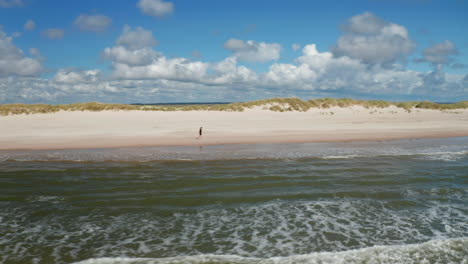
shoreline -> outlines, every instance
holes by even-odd
[[[85,149],[172,146],[198,146],[240,144],[320,143],[331,142],[378,141],[425,138],[468,137],[468,109],[448,111],[429,110],[425,109],[409,113],[403,110],[392,107],[380,109],[368,109],[360,107],[341,108],[337,107],[328,109],[316,109],[305,112],[276,112],[260,109],[251,109],[241,112],[201,111],[171,112],[120,111],[83,112],[62,112],[44,114],[6,116],[0,117],[0,126],[3,130],[0,134],[0,150],[7,151]],[[203,135],[201,139],[197,139],[199,126],[203,126]]]
[[[238,145],[276,144],[295,144],[318,143],[340,143],[363,142],[383,142],[403,140],[433,139],[448,138],[459,138],[468,137],[468,133],[461,133],[453,132],[455,133],[443,134],[428,134],[411,136],[409,135],[391,136],[385,137],[365,138],[353,137],[330,140],[326,139],[309,140],[305,140],[294,138],[283,140],[273,140],[263,139],[259,140],[254,138],[248,140],[235,142],[231,141],[219,142],[220,141],[206,143],[182,144],[173,143],[145,144],[123,144],[121,145],[113,143],[103,143],[95,144],[97,143],[81,144],[78,146],[66,143],[53,145],[49,147],[43,147],[41,146],[29,148],[0,148],[0,151],[10,152],[23,151],[49,151],[76,150],[109,149],[132,148],[163,147],[192,147],[196,146],[200,147],[207,146]]]

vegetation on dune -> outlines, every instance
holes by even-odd
[[[213,111],[242,111],[256,107],[273,111],[283,112],[288,111],[299,111],[303,112],[313,108],[319,108],[324,109],[332,107],[340,107],[361,106],[365,108],[384,108],[393,106],[410,111],[414,109],[430,109],[441,110],[464,109],[468,108],[468,101],[462,101],[451,104],[440,104],[428,101],[418,102],[390,102],[378,100],[358,100],[346,98],[338,99],[330,98],[314,99],[306,101],[296,98],[272,98],[260,100],[240,103],[220,104],[173,105],[139,105],[117,104],[111,104],[92,102],[54,105],[42,104],[14,104],[0,105],[0,115],[32,114],[39,113],[52,113],[60,111],[101,111],[108,110],[112,111],[129,110],[158,111],[190,111],[194,110]]]

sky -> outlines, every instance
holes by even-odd
[[[97,1],[93,0],[68,1],[48,0],[0,0],[0,103],[48,103],[55,104],[92,101],[122,103],[217,102],[239,102],[275,97],[295,97],[310,99],[327,97],[400,101],[427,100],[441,102],[468,100],[468,0],[333,0],[323,1],[293,0],[132,0]]]

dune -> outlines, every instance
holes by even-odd
[[[325,109],[311,108],[304,112],[297,111],[277,112],[257,106],[242,112],[214,111],[148,111],[134,110],[93,112],[89,111],[59,111],[54,113],[0,116],[0,150],[35,150],[56,149],[160,146],[237,144],[274,143],[330,142],[439,137],[457,137],[468,136],[468,109],[439,110],[425,109],[414,109],[410,112],[394,106],[383,108],[365,108],[361,106],[333,107]],[[198,128],[203,126],[203,136],[198,139]]]

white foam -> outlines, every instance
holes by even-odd
[[[468,230],[466,206],[462,204],[450,204],[428,201],[422,210],[398,210],[388,206],[386,202],[370,200],[331,199],[319,201],[301,201],[291,202],[279,200],[257,205],[229,208],[225,207],[201,209],[196,212],[178,213],[164,217],[150,214],[126,214],[106,218],[97,211],[89,215],[84,215],[75,220],[72,216],[52,215],[31,223],[27,212],[20,208],[0,212],[3,219],[0,223],[0,230],[9,230],[1,240],[2,250],[0,260],[7,261],[37,257],[36,252],[30,248],[49,248],[56,263],[63,263],[64,256],[78,256],[92,253],[95,257],[114,256],[126,256],[157,255],[161,256],[198,255],[205,253],[208,247],[210,253],[219,255],[230,254],[244,257],[271,258],[275,256],[289,256],[320,251],[342,251],[382,244],[389,245],[406,244],[436,239],[449,239],[455,237],[466,237]],[[28,243],[23,241],[34,241],[34,246]],[[19,256],[15,252],[23,252]]]
[[[468,155],[468,151],[454,151],[452,152],[436,152],[422,153],[418,154],[421,155],[424,159],[431,160],[453,161],[461,160],[464,156]]]
[[[437,240],[433,240],[423,243],[406,245],[388,246],[376,246],[353,250],[338,252],[325,252],[302,255],[295,255],[286,257],[258,258],[249,258],[232,255],[204,255],[162,258],[101,258],[93,259],[77,262],[74,264],[161,264],[184,263],[198,264],[207,263],[222,263],[245,264],[255,263],[258,264],[291,264],[295,263],[310,264],[371,264],[375,263],[384,264],[420,264],[424,263],[443,264],[464,264],[468,263],[468,238],[455,238],[457,239]]]
[[[59,203],[59,202],[64,200],[64,198],[63,197],[53,196],[33,196],[28,199],[31,202],[44,202]]]
[[[72,150],[50,151],[0,151],[0,161],[58,161],[91,162],[119,161],[134,162],[146,162],[164,160],[177,160],[181,161],[204,160],[255,159],[296,159],[300,158],[347,159],[386,156],[405,156],[409,157],[416,156],[425,159],[448,161],[455,161],[468,156],[468,137],[466,138],[442,139],[405,140],[382,142],[323,143],[289,144],[232,145],[214,146],[206,146],[201,149],[197,147],[156,147],[134,148],[106,149]]]

